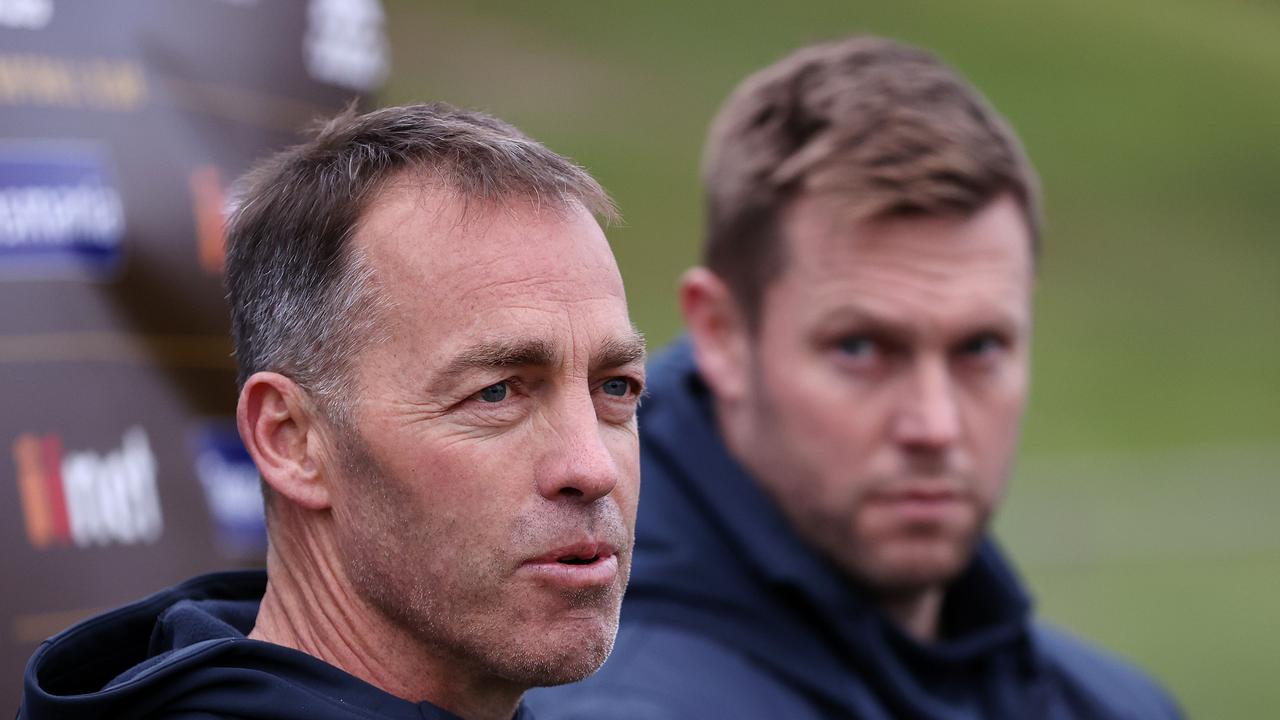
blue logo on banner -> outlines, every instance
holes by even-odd
[[[266,532],[263,504],[257,468],[243,445],[233,421],[202,422],[190,435],[196,474],[202,486],[215,531],[215,543],[221,553],[230,559],[262,561],[266,550]]]
[[[120,265],[125,229],[123,203],[115,181],[106,147],[86,142],[62,143],[35,141],[0,143],[0,274],[34,278],[90,275],[99,278],[109,275]]]

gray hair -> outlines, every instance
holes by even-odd
[[[336,424],[348,422],[350,361],[364,344],[374,341],[386,306],[370,267],[350,241],[366,208],[388,181],[404,172],[417,171],[464,199],[494,202],[525,198],[563,209],[578,203],[605,221],[616,220],[616,210],[604,190],[585,170],[491,115],[436,103],[386,108],[359,116],[352,107],[321,126],[309,141],[268,158],[239,181],[236,208],[229,223],[225,283],[231,310],[231,327],[240,387],[256,371],[283,373],[308,391]]]

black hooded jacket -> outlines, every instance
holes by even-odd
[[[813,720],[833,718],[949,720],[1086,718],[1100,720],[1177,718],[1180,714],[1172,698],[1137,669],[1068,635],[1032,622],[1030,601],[992,540],[983,541],[970,566],[949,586],[941,618],[944,640],[924,645],[899,630],[845,577],[797,536],[767,496],[726,451],[714,423],[708,390],[697,374],[688,341],[681,341],[650,364],[650,392],[641,410],[642,488],[633,571],[622,614],[622,627],[613,655],[596,675],[577,685],[534,691],[526,700],[543,720],[697,720],[709,718]]]
[[[227,572],[199,577],[74,626],[43,643],[28,663],[19,720],[96,720],[148,718],[279,720],[458,720],[457,716],[426,702],[413,703],[394,696],[303,652],[245,637],[254,624],[266,583],[265,572]],[[514,720],[532,720],[523,706]]]

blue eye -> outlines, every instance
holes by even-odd
[[[875,342],[869,338],[864,336],[852,336],[840,340],[837,345],[838,348],[843,354],[856,357],[866,356],[872,353],[875,349]]]
[[[607,394],[619,397],[625,397],[630,391],[630,384],[625,378],[612,378],[607,380],[601,385],[601,389]]]
[[[983,334],[971,338],[965,341],[961,346],[961,352],[967,355],[974,356],[981,356],[989,354],[1004,348],[1004,342],[996,336],[991,334]]]
[[[498,403],[505,399],[508,393],[508,383],[504,381],[487,387],[481,390],[477,395],[480,401],[487,403]]]

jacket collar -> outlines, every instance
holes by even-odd
[[[79,624],[44,642],[28,665],[22,718],[93,718],[149,715],[173,697],[216,714],[237,715],[247,699],[260,695],[275,698],[283,705],[275,717],[299,717],[303,712],[283,708],[311,706],[310,717],[353,717],[374,711],[380,717],[420,720],[459,720],[458,716],[427,701],[412,702],[395,696],[317,658],[287,647],[246,638],[253,626],[268,577],[263,571],[237,571],[204,575]],[[533,720],[527,708],[521,703],[513,720]]]

